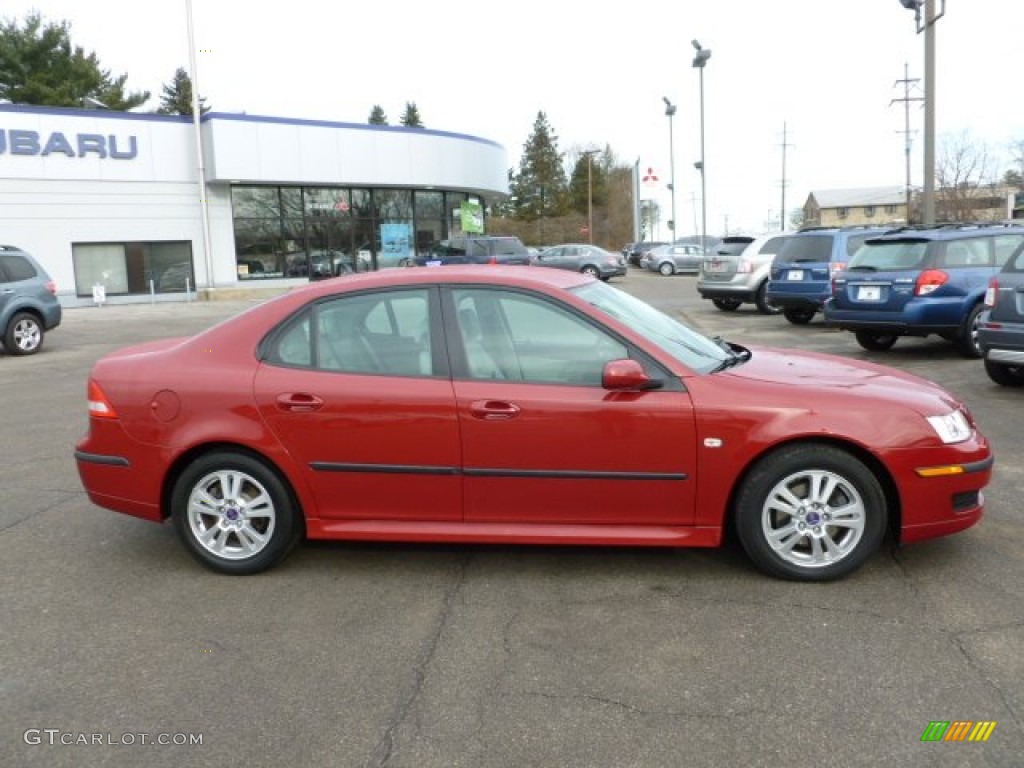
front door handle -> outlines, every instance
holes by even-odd
[[[486,420],[511,419],[518,415],[521,410],[519,406],[505,401],[495,400],[478,400],[470,404],[470,412],[473,417]]]
[[[278,409],[289,412],[297,413],[306,412],[312,412],[318,410],[324,405],[324,401],[317,396],[306,393],[286,393],[276,396],[276,402]]]

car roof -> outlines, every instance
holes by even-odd
[[[594,280],[594,278],[570,271],[544,269],[526,266],[480,265],[445,265],[434,267],[416,267],[368,272],[320,281],[292,289],[288,295],[301,294],[308,298],[334,294],[342,286],[348,291],[443,283],[480,283],[509,286],[566,289]]]
[[[977,223],[944,224],[933,227],[903,227],[888,231],[878,237],[873,238],[868,242],[889,241],[914,241],[955,240],[975,237],[979,235],[1019,234],[1024,232],[1024,224],[1013,222],[979,222]]]

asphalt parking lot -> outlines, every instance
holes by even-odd
[[[663,277],[633,270],[614,283],[707,331],[743,343],[806,348],[884,362],[936,380],[964,399],[995,446],[997,463],[984,520],[968,532],[898,550],[888,546],[855,575],[838,583],[811,585],[778,582],[756,572],[733,545],[719,551],[306,543],[278,568],[259,576],[235,578],[210,574],[187,555],[171,529],[99,509],[84,497],[71,455],[86,426],[85,381],[90,364],[103,353],[132,341],[191,333],[245,307],[244,301],[70,309],[39,355],[27,358],[1,357],[3,491],[0,497],[0,556],[3,560],[0,766],[405,766],[411,768],[554,766],[1024,766],[1024,539],[1020,492],[1024,484],[1024,394],[991,384],[978,361],[965,360],[941,340],[903,340],[887,353],[863,352],[848,334],[760,315],[750,306],[725,314],[697,297],[692,276]],[[929,721],[995,721],[986,743],[921,743]]]

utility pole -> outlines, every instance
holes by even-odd
[[[904,85],[904,98],[891,100],[890,105],[901,101],[904,105],[905,121],[905,129],[901,132],[905,137],[905,155],[906,177],[905,203],[906,207],[907,225],[912,224],[911,206],[912,200],[911,171],[911,149],[912,145],[909,115],[909,106],[911,101],[924,101],[924,97],[910,97],[910,86],[919,82],[917,78],[913,79],[909,78],[909,66],[905,63],[905,74],[904,79],[896,81],[895,85]]]
[[[780,231],[784,231],[787,227],[786,212],[786,195],[787,181],[786,170],[787,148],[793,145],[787,143],[787,124],[785,121],[783,125],[782,145],[782,167],[781,190],[780,227]]]

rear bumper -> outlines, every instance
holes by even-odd
[[[951,317],[948,311],[937,311],[938,307],[932,307],[919,303],[909,303],[899,312],[885,312],[877,310],[845,309],[836,308],[834,299],[830,298],[824,302],[824,320],[827,325],[844,330],[874,330],[905,335],[918,335],[922,336],[935,333],[953,333],[960,329],[963,321],[962,317]]]

